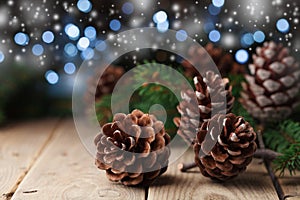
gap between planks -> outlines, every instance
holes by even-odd
[[[5,200],[10,200],[14,194],[18,187],[31,169],[32,167],[35,163],[46,147],[50,142],[52,140],[53,136],[54,135],[57,128],[62,121],[60,118],[54,125],[48,137],[42,145],[35,154],[32,159],[29,163],[25,170],[24,170],[17,180],[15,184],[12,188],[7,194],[3,194],[3,196],[7,199]]]

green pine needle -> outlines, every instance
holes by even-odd
[[[289,120],[287,120],[282,123],[276,126],[270,127],[266,129],[263,135],[265,143],[267,147],[282,154],[282,155],[275,159],[274,163],[276,171],[280,171],[281,176],[287,168],[291,175],[295,173],[300,170],[300,123]]]

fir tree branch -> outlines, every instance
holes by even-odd
[[[270,127],[265,130],[264,137],[265,142],[268,147],[282,154],[282,155],[278,157],[274,160],[275,170],[280,171],[280,175],[284,175],[285,170],[289,171],[292,176],[295,172],[300,170],[300,123],[289,120],[287,120],[282,123],[276,126]]]

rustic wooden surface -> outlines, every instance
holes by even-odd
[[[27,123],[20,123],[2,128],[0,130],[0,199],[12,199],[16,200],[31,199],[100,199],[108,200],[113,199],[143,199],[154,200],[158,199],[162,200],[167,199],[214,199],[219,200],[228,199],[278,199],[276,191],[265,167],[260,160],[254,160],[250,165],[246,172],[235,179],[225,183],[217,183],[201,176],[197,168],[187,173],[181,173],[177,168],[177,164],[182,161],[193,160],[193,152],[187,151],[177,162],[170,165],[168,171],[162,176],[149,188],[126,187],[116,183],[112,183],[107,180],[104,172],[97,169],[94,165],[94,160],[81,144],[76,133],[72,120],[44,120]],[[287,200],[296,200],[300,199],[300,176],[291,177],[286,175],[285,177],[277,178]],[[180,149],[172,150],[172,154],[177,154]]]

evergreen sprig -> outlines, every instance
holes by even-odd
[[[150,84],[145,83],[143,86],[137,85],[139,87],[139,95],[144,97],[148,99],[149,101],[154,102],[158,102],[158,100],[161,102],[167,102],[173,105],[178,102],[177,98],[172,91],[163,85],[172,85],[173,88],[182,88],[182,80],[173,77],[176,77],[176,72],[182,74],[183,70],[180,66],[166,66],[162,64],[151,61],[153,62],[144,61],[143,67],[137,67],[133,69],[134,75],[134,79],[137,84],[144,82],[145,80],[153,82]],[[192,86],[191,79],[187,79],[190,85]],[[177,70],[175,73],[174,69]]]
[[[138,67],[133,69],[134,74],[134,78],[137,84],[143,83],[146,80],[152,83],[146,83],[142,85],[136,85],[140,88],[135,92],[140,98],[142,100],[134,102],[133,106],[131,104],[132,109],[135,108],[142,110],[144,112],[148,112],[152,105],[157,104],[161,105],[166,111],[167,117],[165,124],[166,129],[170,135],[175,135],[177,128],[173,122],[173,118],[179,116],[176,107],[179,103],[179,100],[172,90],[174,88],[178,89],[182,89],[182,79],[177,79],[176,73],[180,73],[183,74],[183,68],[179,65],[172,66],[168,66],[152,61],[153,62],[144,61],[143,67]],[[189,84],[193,87],[192,79],[185,77]],[[160,118],[159,114],[160,112],[158,109],[157,113],[159,120]],[[167,87],[168,85],[172,85],[172,88]]]
[[[280,175],[283,176],[286,169],[289,171],[290,175],[295,175],[297,170],[299,171],[300,169],[300,143],[296,143],[298,144],[293,144],[287,149],[283,151],[283,155],[279,156],[278,158],[274,160],[275,168],[276,171],[280,171]]]
[[[282,154],[281,156],[274,160],[275,170],[280,172],[282,176],[287,168],[291,175],[297,173],[295,172],[300,170],[300,123],[290,120],[286,120],[277,126],[269,127],[265,130],[263,135],[265,143],[267,147]]]

